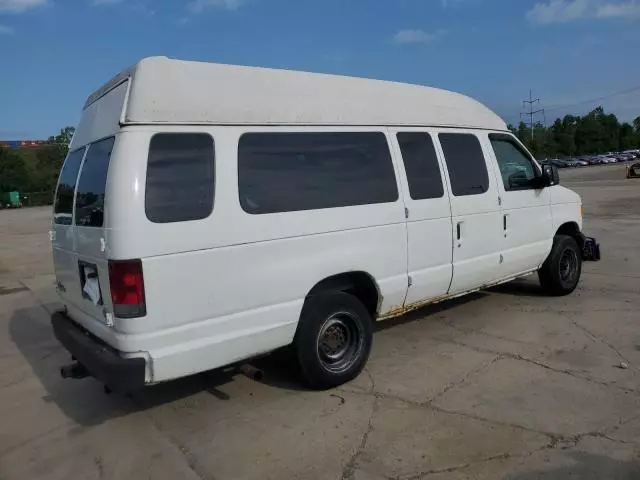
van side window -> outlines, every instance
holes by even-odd
[[[490,134],[489,138],[497,160],[503,181],[504,189],[508,191],[538,188],[536,184],[536,168],[532,160],[510,136],[502,134]]]
[[[215,177],[214,176],[214,142],[211,135],[203,133],[160,133],[153,136],[150,143],[146,177],[145,208],[147,218],[154,223],[166,223],[188,221],[203,219],[209,216],[213,210]]]
[[[89,145],[78,181],[75,208],[75,224],[79,226],[94,227],[102,227],[104,218],[104,202],[109,161],[114,142],[114,136]]]
[[[450,178],[453,196],[475,195],[485,193],[489,187],[489,180],[487,168],[481,146],[477,137],[473,134],[439,133],[439,139],[442,147]]]
[[[442,197],[444,192],[440,170],[436,153],[431,135],[425,132],[399,132],[397,138],[405,167],[411,198],[417,200]]]
[[[74,193],[78,175],[85,150],[85,147],[70,153],[67,157],[62,168],[60,175],[54,203],[54,223],[64,225],[72,225],[73,201]]]
[[[331,208],[338,207],[393,202],[398,199],[398,190],[392,160],[385,135],[380,132],[343,132],[293,133],[276,132],[272,133],[247,133],[240,137],[238,155],[238,176],[240,204],[247,213],[258,214]]]

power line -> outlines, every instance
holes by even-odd
[[[545,109],[542,108],[534,111],[533,109],[533,105],[536,104],[540,105],[540,98],[533,99],[532,95],[532,91],[530,88],[529,100],[523,100],[523,107],[529,106],[529,111],[521,113],[520,116],[529,116],[529,122],[528,124],[531,130],[531,138],[533,143],[534,135],[534,125],[533,118],[535,114],[542,113],[546,121]]]
[[[636,86],[628,89],[585,100],[574,103],[561,105],[553,105],[542,110],[548,112],[549,112],[567,109],[574,107],[607,99],[615,96],[628,94],[633,92],[640,91],[640,86]],[[518,114],[514,113],[503,118],[515,120],[518,118]],[[521,112],[519,118],[522,118],[523,114]],[[529,115],[529,113],[525,112],[524,115]]]
[[[627,94],[635,92],[640,90],[640,85],[632,88],[625,90],[612,93],[598,97],[574,103],[570,104],[553,106],[546,109],[548,111],[555,111],[582,105],[588,103],[600,101],[614,96]]]

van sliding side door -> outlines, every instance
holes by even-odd
[[[405,307],[430,301],[446,294],[452,277],[452,238],[451,213],[448,193],[445,184],[442,165],[436,151],[432,133],[427,128],[399,128],[390,130],[394,155],[397,160],[406,209],[408,244],[408,267],[409,285],[405,302]]]

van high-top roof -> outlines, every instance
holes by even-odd
[[[129,80],[129,92],[121,117],[121,124],[161,124],[276,125],[433,126],[446,126],[506,130],[506,122],[484,105],[466,96],[448,91],[429,87],[385,81],[284,70],[177,60],[164,57],[150,57],[142,60],[134,66],[120,73],[87,99],[85,109],[115,88]]]

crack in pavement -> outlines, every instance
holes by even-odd
[[[618,385],[614,381],[610,382],[601,381],[588,376],[582,376],[577,374],[570,370],[553,367],[548,364],[541,361],[526,357],[520,354],[511,353],[489,348],[483,348],[457,340],[447,339],[448,343],[468,348],[479,353],[483,353],[496,354],[503,358],[509,358],[515,360],[526,362],[531,364],[554,372],[568,375],[572,377],[603,386],[612,387],[627,393],[640,394],[637,390]],[[476,333],[494,338],[503,338],[482,332],[474,331],[470,331]],[[466,333],[470,333],[451,325],[450,328]],[[598,338],[593,338],[592,341],[598,341]],[[547,349],[548,354],[552,352],[552,350]],[[509,341],[508,339],[503,339]],[[588,348],[588,346],[583,348]]]
[[[515,339],[513,339],[494,334],[481,331],[470,328],[467,328],[453,324],[451,320],[447,319],[443,319],[443,323],[453,329],[462,333],[475,334],[518,344],[529,346],[531,345],[530,343]],[[496,353],[502,353],[501,351]]]
[[[365,431],[362,437],[359,445],[356,451],[345,465],[342,471],[341,480],[352,480],[358,467],[358,461],[366,447],[369,435],[373,429],[373,421],[378,409],[378,396],[373,394],[374,399],[371,412],[369,416],[367,429]],[[367,395],[371,394],[365,393]]]
[[[452,382],[445,385],[442,391],[436,394],[426,402],[427,404],[433,402],[440,397],[453,388],[458,386],[464,384],[467,379],[471,376],[481,372],[488,368],[504,356],[501,354],[497,354],[490,360],[480,365],[480,366],[470,370],[463,375],[457,380]]]
[[[625,363],[634,370],[638,370],[638,368],[632,365],[632,363],[614,346],[601,336],[596,334],[592,332],[587,328],[580,324],[574,319],[570,316],[566,314],[562,314],[562,316],[569,320],[573,326],[577,328],[593,339],[593,340],[601,343],[617,354],[620,358]]]
[[[617,440],[598,432],[589,432],[572,436],[555,436],[548,434],[551,438],[551,442],[545,446],[525,452],[511,454],[507,453],[493,455],[479,460],[468,462],[464,464],[425,471],[408,476],[404,476],[388,477],[389,480],[421,480],[432,475],[453,472],[481,464],[496,460],[515,458],[526,458],[536,453],[551,450],[569,450],[577,446],[584,437],[603,438],[611,442],[630,445],[637,445],[636,443]]]
[[[181,442],[158,424],[150,413],[145,412],[145,416],[153,427],[163,436],[167,439],[169,443],[179,451],[189,469],[201,480],[215,480],[215,477],[208,472],[205,468],[201,466],[195,455]]]
[[[447,391],[464,383],[473,375],[489,368],[498,361],[504,358],[508,358],[528,363],[558,373],[568,375],[581,380],[615,388],[628,393],[639,394],[635,390],[623,388],[616,385],[578,376],[570,371],[554,368],[535,360],[507,352],[499,352],[492,350],[480,349],[458,342],[449,342],[485,353],[495,354],[494,358],[480,366],[466,372],[460,379],[445,386],[442,392],[438,393],[426,402],[418,402],[395,395],[375,391],[375,381],[371,372],[367,371],[372,385],[371,391],[349,391],[357,395],[373,396],[375,400],[369,420],[368,428],[362,438],[358,449],[344,467],[341,480],[352,480],[358,468],[358,461],[366,447],[368,438],[373,428],[373,422],[374,416],[379,406],[377,402],[380,399],[396,400],[418,408],[428,409],[446,414],[453,415],[499,426],[513,428],[545,436],[550,440],[546,446],[529,451],[511,454],[507,452],[495,455],[476,461],[449,467],[420,472],[415,474],[392,477],[386,477],[390,480],[420,480],[431,475],[451,472],[496,459],[517,458],[523,458],[539,451],[558,449],[567,450],[576,447],[583,438],[601,438],[614,443],[628,445],[637,445],[637,443],[613,438],[606,434],[609,430],[615,431],[625,424],[639,418],[640,414],[626,420],[618,419],[618,424],[600,431],[587,432],[574,435],[566,435],[533,429],[519,424],[499,421],[468,413],[447,409],[433,404],[437,399]]]
[[[502,427],[507,427],[516,429],[545,436],[549,438],[550,444],[552,444],[555,438],[563,437],[553,433],[530,428],[519,424],[491,419],[470,413],[447,409],[433,404],[424,405],[425,408],[429,408],[435,411],[447,414],[461,417],[492,424]]]
[[[554,372],[556,373],[565,374],[574,378],[607,387],[611,387],[623,391],[623,392],[638,395],[640,392],[633,389],[614,384],[616,382],[605,382],[589,377],[581,376],[576,374],[570,370],[553,367],[545,363],[516,354],[505,354],[506,357],[525,362]]]
[[[402,476],[388,477],[389,480],[421,480],[429,476],[438,474],[449,473],[464,469],[476,465],[489,462],[495,460],[514,458],[525,458],[530,456],[537,452],[546,450],[549,447],[541,447],[543,448],[536,449],[526,452],[514,454],[505,453],[503,454],[498,454],[474,461],[454,466],[440,468],[421,472],[407,476]]]

